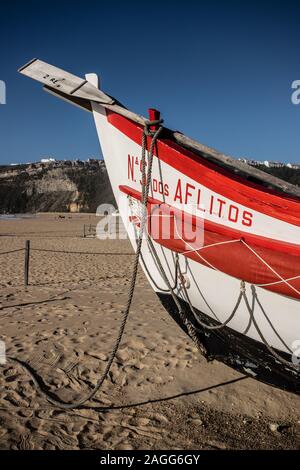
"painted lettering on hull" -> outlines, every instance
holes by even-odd
[[[189,182],[185,182],[179,177],[175,183],[171,185],[170,183],[157,178],[152,178],[151,183],[151,189],[153,196],[159,195],[168,197],[168,202],[177,204],[194,206],[197,210],[210,215],[215,218],[235,224],[242,225],[246,227],[251,227],[253,223],[253,214],[252,212],[234,204],[220,196],[218,197],[205,188],[201,188],[196,185]],[[137,173],[139,178],[139,184],[142,185],[141,172],[142,174],[142,166],[141,159],[128,154],[128,181],[135,183],[137,182]]]

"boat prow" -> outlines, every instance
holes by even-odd
[[[240,371],[265,382],[299,394],[300,332],[300,192],[299,188],[196,142],[179,133],[163,127],[154,147],[150,192],[147,207],[148,212],[147,235],[142,246],[141,265],[152,287],[169,313],[195,341],[195,334],[201,350],[208,359],[218,359]],[[83,80],[37,59],[19,69],[21,73],[42,82],[46,90],[71,103],[92,112],[113,191],[134,249],[136,249],[142,208],[142,196],[145,183],[142,173],[142,145],[149,151],[153,137],[147,119],[128,110],[115,99],[99,90],[97,77],[90,73]],[[151,122],[154,131],[159,122]]]

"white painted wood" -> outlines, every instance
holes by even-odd
[[[86,80],[78,77],[68,72],[37,59],[36,59],[19,69],[19,72],[24,75],[38,81],[44,85],[68,95],[83,99],[91,100],[102,103],[108,104],[112,104],[113,100],[95,86]]]
[[[232,277],[204,266],[180,255],[180,263],[190,282],[189,295],[193,306],[206,314],[222,323],[228,318],[236,303],[240,290],[240,281]],[[134,226],[133,224],[128,225],[128,215],[130,211],[127,198],[119,189],[119,185],[127,185],[127,153],[140,155],[142,149],[107,122],[105,107],[94,103],[93,108],[94,118],[103,154],[116,200],[119,204],[119,208],[124,224],[127,228],[134,249],[136,248]],[[287,352],[284,342],[291,348],[294,341],[300,339],[300,304],[298,300],[270,292],[262,288],[257,288],[257,294],[266,314],[261,311],[259,306],[255,303],[254,314],[269,344],[281,351]],[[243,333],[249,322],[249,313],[244,302],[242,302],[235,316],[228,326],[238,332]],[[146,243],[144,243],[142,253],[152,277],[157,285],[162,289],[166,287],[153,258]],[[155,244],[170,281],[173,285],[175,271],[174,258],[170,250]],[[160,178],[170,177],[170,168],[162,165],[159,171],[158,165],[154,163],[153,170],[153,177]],[[260,337],[252,324],[246,335],[260,342]],[[246,283],[246,290],[250,306],[252,303],[252,294],[250,285]],[[159,291],[155,286],[144,269],[146,276],[155,291]],[[179,288],[177,295],[184,298],[183,294]],[[269,318],[273,328],[269,324],[265,316]],[[262,224],[259,231],[264,230]],[[299,241],[299,230],[297,234]]]
[[[20,69],[21,73],[41,82],[58,96],[93,112],[98,135],[115,197],[118,202],[121,217],[131,239],[132,245],[136,249],[134,224],[128,224],[128,214],[130,214],[129,198],[120,191],[119,186],[128,184],[128,172],[127,163],[128,153],[140,157],[142,148],[133,142],[109,123],[106,118],[106,109],[110,109],[131,119],[138,124],[144,124],[146,119],[114,103],[109,97],[96,88],[96,79],[90,75],[84,80],[41,61],[35,60]],[[190,284],[188,291],[193,306],[211,317],[223,323],[233,310],[239,293],[240,285],[239,280],[190,260],[180,254],[180,262]],[[287,352],[286,345],[291,348],[294,341],[300,340],[299,301],[257,287],[257,294],[265,312],[255,303],[254,314],[268,343],[279,350]],[[199,153],[206,158],[220,163],[244,174],[256,177],[265,183],[295,195],[300,196],[300,189],[230,158],[178,133],[172,133],[173,138],[182,145]],[[257,212],[251,232],[299,244],[299,228]],[[146,243],[144,243],[142,253],[151,275],[145,273],[154,290],[159,292],[166,287]],[[163,182],[167,179],[171,186],[179,176],[174,169],[155,159],[153,169],[153,177]],[[243,333],[249,322],[249,312],[243,302],[229,325],[235,331]],[[173,254],[167,249],[157,245],[158,251],[172,285],[175,268]],[[251,338],[261,341],[253,324],[246,334]],[[250,305],[252,302],[251,285],[245,285]],[[130,186],[138,188],[138,183],[131,182]],[[180,288],[176,295],[184,298]],[[227,220],[217,222],[228,226]],[[155,287],[154,282],[160,287]]]
[[[38,59],[34,59],[19,69],[20,73],[44,84],[46,89],[52,89],[57,96],[91,112],[90,101],[101,103],[108,109],[110,109],[142,125],[146,122],[145,118],[115,103],[115,100],[97,88],[98,84],[94,74],[88,74],[85,80],[56,67],[46,63]],[[222,165],[234,172],[246,177],[254,178],[268,186],[300,198],[300,188],[251,166],[244,162],[239,161],[214,149],[192,139],[179,132],[175,132],[168,130],[173,139],[178,143],[184,147],[198,153],[203,157],[209,160]],[[69,99],[63,95],[69,95]]]

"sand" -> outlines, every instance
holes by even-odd
[[[133,304],[123,340],[110,374],[96,398],[80,409],[65,411],[51,405],[36,390],[30,378],[20,366],[8,363],[0,367],[0,449],[245,449],[300,449],[300,398],[248,378],[217,362],[207,363],[191,341],[168,315],[140,271]],[[97,220],[93,215],[67,215],[63,220],[55,214],[43,214],[33,218],[0,221],[0,253],[24,247],[25,239],[30,239],[32,249],[115,253],[110,255],[98,254],[88,255],[32,251],[30,259],[30,285],[25,288],[23,282],[24,252],[0,256],[0,315],[1,321],[0,340],[5,341],[8,354],[28,362],[54,394],[66,400],[76,399],[89,391],[104,368],[116,334],[127,294],[133,257],[128,240],[104,240],[82,238],[84,223],[96,224]]]

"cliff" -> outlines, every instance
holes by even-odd
[[[80,161],[58,161],[10,166],[0,166],[0,213],[64,212],[95,212],[98,206],[103,203],[110,203],[116,206],[104,161],[90,160],[86,162]],[[261,169],[290,182],[300,186],[300,170],[288,168],[271,168],[261,165]]]
[[[110,203],[115,204],[114,198],[104,162],[96,160],[89,160],[88,162],[76,161],[66,161],[10,166],[0,166],[0,213],[53,212],[95,212],[100,203]]]
[[[261,165],[257,167],[261,170],[271,174],[288,182],[297,186],[300,186],[300,169],[298,168],[291,168],[286,165],[285,165],[278,167],[270,167],[270,168],[264,165]]]

